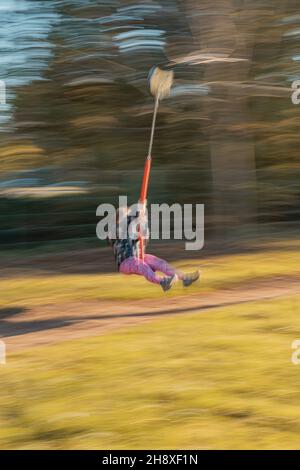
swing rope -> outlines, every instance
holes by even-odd
[[[149,146],[148,153],[145,164],[139,202],[142,206],[142,212],[144,211],[146,206],[152,159],[152,153],[155,130],[160,99],[170,94],[170,90],[173,82],[173,71],[166,71],[162,70],[158,67],[151,70],[149,79],[151,92],[155,97],[155,104],[152,122]],[[140,226],[139,229],[139,251],[138,249],[139,259],[144,260],[144,239],[141,233]]]

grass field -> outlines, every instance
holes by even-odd
[[[91,330],[90,337],[39,347],[28,347],[18,352],[8,351],[7,364],[0,367],[0,449],[123,449],[154,448],[241,449],[300,448],[300,366],[291,364],[292,342],[300,336],[300,295],[248,303],[237,297],[235,305],[153,320],[149,323],[122,328],[96,338]],[[43,315],[43,305],[78,301],[84,310],[84,301],[109,299],[122,306],[122,300],[151,299],[156,303],[166,295],[140,278],[120,276],[115,274],[55,274],[29,269],[23,276],[14,274],[0,281],[1,311],[5,322],[10,322],[7,312],[13,307],[24,307],[27,319],[33,306]],[[234,287],[258,286],[261,281],[267,281],[272,285],[277,278],[297,280],[300,276],[300,251],[296,241],[253,252],[177,262],[177,266],[185,271],[201,267],[203,279],[200,286],[193,287],[188,292],[205,299],[206,293]],[[172,297],[188,293],[181,287],[176,287],[168,296]]]
[[[33,273],[29,270],[26,275],[9,277],[0,281],[0,292],[1,306],[21,306],[29,307],[54,302],[60,302],[109,299],[117,301],[153,298],[159,298],[164,295],[160,289],[135,276],[130,277],[130,283],[127,276],[112,274],[65,274]],[[237,287],[241,284],[263,280],[277,276],[291,276],[300,275],[300,252],[299,248],[290,249],[288,245],[283,248],[266,251],[260,251],[249,254],[241,254],[213,257],[212,258],[183,261],[176,263],[177,267],[183,270],[192,270],[198,268],[202,270],[201,292],[208,292],[223,288]],[[187,294],[186,290],[179,287],[167,294],[173,296]],[[198,292],[198,287],[192,287],[188,292],[193,293]]]
[[[9,355],[7,365],[0,368],[1,381],[0,396],[0,448],[19,448],[70,449],[93,448],[103,449],[158,448],[236,449],[257,448],[299,448],[300,418],[300,368],[291,363],[291,342],[299,336],[300,295],[288,299],[245,304],[159,320],[147,325],[134,327],[113,334],[24,351],[17,354]]]

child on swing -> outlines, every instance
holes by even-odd
[[[136,216],[131,215],[128,210],[123,209],[121,216],[118,209],[116,224],[117,226],[115,238],[109,237],[108,240],[113,249],[118,271],[124,274],[133,274],[140,275],[150,282],[161,286],[164,291],[168,291],[178,280],[182,281],[184,287],[187,287],[199,279],[199,271],[187,274],[177,270],[171,266],[164,260],[153,255],[144,253],[143,260],[139,256],[139,245],[140,241],[138,238],[130,236],[128,228]],[[120,223],[124,222],[124,217],[125,219],[127,238],[119,238],[119,231]],[[142,219],[144,224],[148,222],[145,216]],[[164,274],[163,278],[157,274],[158,271]]]
[[[121,218],[124,217],[125,227],[125,237],[120,235],[119,231],[115,230],[115,237],[109,237],[109,241],[114,250],[115,257],[118,271],[124,274],[134,274],[143,276],[150,282],[161,286],[164,291],[168,291],[174,284],[179,279],[186,288],[199,279],[199,270],[189,274],[183,273],[173,268],[165,261],[153,255],[144,253],[144,240],[146,243],[146,238],[130,236],[128,229],[134,219],[138,215],[132,216],[126,209],[121,216],[120,211],[117,216],[117,226],[120,227]],[[147,192],[151,163],[151,156],[156,118],[157,113],[160,100],[169,95],[173,80],[173,70],[164,70],[158,67],[151,68],[149,76],[149,83],[152,95],[155,97],[155,103],[148,154],[145,165],[143,180],[140,198],[143,207],[140,213],[145,214]],[[144,218],[139,216],[139,227],[147,225],[147,220],[144,214]],[[158,271],[163,273],[165,277],[160,277],[157,273]]]

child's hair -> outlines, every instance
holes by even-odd
[[[119,207],[116,211],[115,226],[115,230],[113,233],[114,236],[113,236],[108,233],[107,237],[107,241],[109,245],[113,246],[115,242],[118,237],[118,226],[120,221],[120,217],[121,211]],[[123,214],[122,213],[123,217],[128,216],[128,208],[126,209],[123,208],[122,210]]]

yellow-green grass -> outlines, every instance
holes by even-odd
[[[149,283],[142,278],[135,276],[130,277],[116,274],[78,274],[58,275],[45,273],[37,275],[31,274],[11,277],[0,281],[0,292],[1,306],[22,306],[28,307],[42,304],[58,302],[94,300],[106,299],[117,300],[129,300],[151,298],[159,298],[166,295],[156,286]],[[199,259],[178,262],[174,264],[179,268],[185,270],[192,270],[199,267],[202,271],[201,293],[227,287],[237,286],[242,283],[255,282],[275,276],[300,275],[300,249],[291,250],[286,249],[261,252],[214,257],[203,260]],[[185,294],[188,292],[179,285],[167,295],[171,296]],[[201,288],[197,285],[189,289],[189,293],[198,293]]]
[[[8,355],[7,365],[0,367],[1,384],[0,391],[0,448],[96,449],[181,448],[214,449],[241,449],[300,448],[300,367],[291,363],[291,342],[299,336],[300,296],[279,300],[243,304],[164,319],[104,336],[63,343]]]

